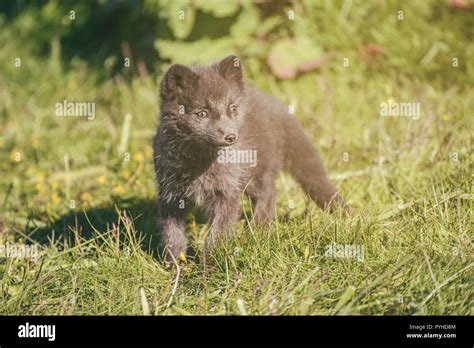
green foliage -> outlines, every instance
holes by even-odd
[[[205,38],[191,43],[170,41],[171,40],[157,40],[155,45],[160,54],[161,57],[185,64],[193,64],[197,62],[204,63],[212,62],[216,56],[222,56],[223,52],[233,52],[234,48],[231,40],[227,38],[210,40],[209,38]]]
[[[273,73],[277,76],[285,78],[294,78],[298,72],[298,71],[302,69],[305,63],[308,64],[322,59],[322,50],[315,42],[308,37],[303,36],[299,36],[294,39],[281,40],[272,46],[271,50],[268,57],[268,63]]]
[[[273,3],[266,6],[244,1],[226,2],[221,1],[197,2],[182,0],[169,7],[167,2],[148,1],[156,4],[160,18],[166,19],[173,37],[159,37],[154,44],[160,56],[173,62],[207,63],[231,52],[241,55],[250,64],[258,66],[258,72],[263,68],[262,61],[278,78],[295,78],[297,74],[320,68],[324,64],[337,69],[344,58],[362,69],[379,70],[394,78],[406,77],[410,79],[423,78],[444,86],[454,83],[464,86],[466,81],[464,74],[474,79],[474,66],[470,57],[474,53],[472,17],[468,10],[455,9],[437,1],[295,1],[293,7],[289,4]],[[454,58],[459,64],[453,75],[448,67],[452,67]],[[299,70],[299,65],[306,62],[314,62],[306,69]],[[179,19],[178,12],[185,8],[186,17]],[[331,58],[318,63],[323,54]]]
[[[256,6],[249,2],[241,1],[230,2],[218,1],[197,1],[192,3],[187,0],[173,2],[169,7],[167,2],[158,2],[157,10],[160,17],[166,19],[173,36],[172,38],[156,39],[155,46],[161,58],[188,64],[199,62],[206,63],[212,62],[216,57],[223,56],[235,51],[252,53],[258,55],[259,49],[257,44],[252,44],[252,37],[259,27],[260,15]],[[214,32],[219,20],[227,17],[232,20],[232,24],[224,30],[229,33],[227,37],[209,38],[202,30],[204,22],[215,21]],[[209,15],[197,21],[198,12]],[[197,39],[189,41],[192,31]],[[149,7],[153,8],[154,1],[149,1]]]

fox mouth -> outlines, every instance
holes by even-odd
[[[229,147],[236,144],[238,142],[236,141],[235,141],[231,143],[223,141],[217,141],[215,140],[210,143],[213,145],[213,146],[221,148],[222,147]]]
[[[213,146],[218,147],[229,147],[236,144],[238,142],[238,138],[233,139],[232,141],[228,141],[221,139],[219,139],[211,138],[209,143]]]

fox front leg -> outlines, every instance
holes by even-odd
[[[206,238],[205,249],[205,255],[207,256],[208,252],[217,241],[223,241],[234,235],[235,226],[238,221],[240,214],[240,194],[235,194],[226,197],[224,196],[219,196],[214,200],[208,210],[209,212],[211,223],[211,230]]]
[[[173,259],[179,260],[181,255],[186,255],[187,249],[187,240],[185,234],[185,228],[186,224],[185,217],[185,212],[179,204],[167,203],[163,202],[163,200],[159,199],[158,204],[158,223],[161,245],[166,254],[166,262],[173,262]]]

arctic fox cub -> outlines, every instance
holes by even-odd
[[[162,245],[166,248],[168,260],[186,254],[185,217],[188,208],[198,204],[207,211],[212,227],[206,241],[206,249],[220,236],[227,234],[240,217],[240,198],[243,191],[248,195],[253,203],[254,219],[258,224],[274,218],[276,193],[274,183],[279,170],[290,172],[310,197],[323,209],[332,208],[334,202],[343,204],[337,190],[327,177],[322,160],[315,148],[304,132],[296,117],[288,113],[288,108],[276,99],[244,84],[240,59],[234,56],[229,56],[214,65],[202,67],[189,67],[177,64],[171,66],[162,79],[160,87],[160,121],[154,141],[154,161],[159,188],[158,209],[159,227]]]

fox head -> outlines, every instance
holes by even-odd
[[[210,66],[200,67],[189,67],[178,64],[171,66],[162,79],[160,86],[161,118],[159,123],[169,131],[174,130],[174,134],[182,136],[188,141],[214,147],[225,147],[235,144],[239,139],[239,129],[242,123],[245,111],[244,98],[244,88],[241,61],[237,56],[228,56],[221,61]]]

